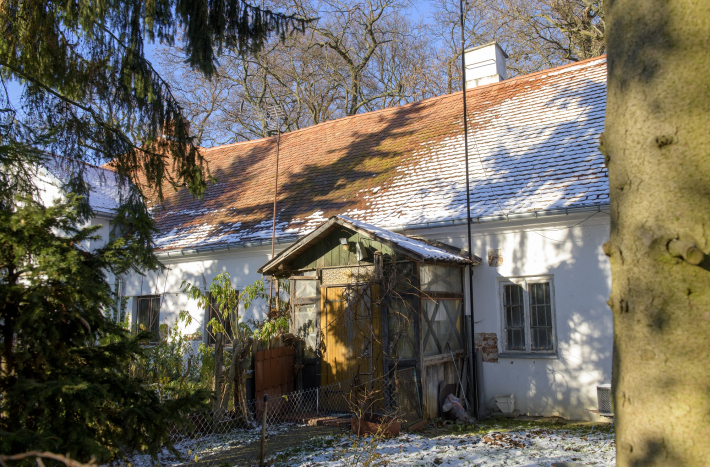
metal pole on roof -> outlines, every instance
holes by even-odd
[[[273,259],[275,255],[275,227],[278,191],[279,160],[280,144],[280,134],[281,122],[284,117],[284,112],[276,104],[265,108],[259,107],[256,110],[265,123],[267,132],[270,136],[274,126],[276,127],[277,136],[276,153],[275,176],[274,198],[273,205],[271,246],[271,258]],[[270,281],[270,299],[268,305],[270,309],[274,294],[274,276]],[[241,101],[239,114],[244,114],[244,101]],[[263,8],[263,0],[262,2],[262,10]]]
[[[465,29],[464,0],[460,0],[460,30],[462,79],[463,112],[464,134],[464,140],[466,180],[467,231],[468,253],[469,260],[473,261],[472,244],[471,215],[469,168],[468,134],[467,115],[466,69],[465,54]],[[469,269],[469,301],[471,326],[471,336],[467,344],[471,346],[471,363],[470,367],[471,381],[473,392],[473,415],[477,420],[479,417],[479,404],[478,381],[476,374],[476,362],[475,347],[473,347],[474,337],[474,326],[473,289],[473,265],[471,262],[468,267]]]
[[[273,106],[267,114],[267,122],[269,119],[269,113],[272,114],[270,119],[275,122],[277,134],[276,154],[275,173],[275,182],[273,206],[271,248],[271,257],[273,261],[275,254],[275,226],[277,205],[278,189],[279,162],[280,140],[281,115],[276,106]],[[269,308],[273,299],[274,285],[273,277],[270,283],[270,297]]]

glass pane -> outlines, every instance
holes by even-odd
[[[316,355],[317,345],[318,326],[317,321],[317,313],[315,304],[309,304],[296,307],[295,316],[294,315],[295,334],[300,337],[305,341],[304,356],[309,357],[313,357]]]
[[[421,290],[427,292],[446,292],[459,294],[463,294],[463,289],[461,269],[457,267],[430,265],[421,265],[420,270]]]
[[[408,262],[397,262],[395,268],[388,266],[384,267],[385,283],[390,284],[394,284],[393,288],[398,292],[403,293],[411,293],[418,290],[418,282],[415,273],[415,268],[412,262],[406,261]]]
[[[435,317],[435,313],[438,313],[438,302],[431,300],[422,300],[423,313],[422,326],[422,334],[424,341],[424,356],[438,355],[440,352],[440,347],[438,344],[438,337],[435,333],[435,329],[432,327]]]
[[[159,340],[159,318],[161,298],[159,297],[153,297],[151,300],[151,324],[150,329],[153,331],[156,341]]]
[[[462,300],[423,300],[422,302],[424,309],[425,319],[423,320],[424,350],[424,356],[430,356],[448,353],[462,349]]]
[[[159,319],[160,297],[142,297],[138,299],[138,304],[137,323],[138,331],[144,331],[148,330],[153,332],[153,336],[152,341],[157,341],[159,338]]]
[[[150,298],[138,298],[138,311],[137,322],[139,331],[148,330],[150,327]]]
[[[523,287],[516,284],[506,284],[504,287],[504,312],[506,335],[506,350],[526,350],[525,335],[525,323],[524,304]]]
[[[305,298],[317,298],[317,281],[305,280],[295,280],[296,286],[296,299]]]
[[[522,329],[512,329],[508,328],[507,331],[507,345],[508,350],[525,350],[524,333]]]
[[[441,304],[446,312],[447,319],[441,323],[440,334],[440,339],[444,339],[444,353],[449,349],[454,352],[462,349],[462,335],[463,337],[462,327],[463,313],[461,300],[442,300]],[[450,344],[447,347],[446,343]]]
[[[388,304],[388,324],[389,358],[415,358],[414,335],[414,310],[411,301],[396,299]]]
[[[531,350],[553,350],[551,304],[550,282],[536,283],[529,285],[530,295],[531,335]]]

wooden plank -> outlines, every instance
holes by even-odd
[[[374,332],[373,352],[373,361],[374,365],[373,372],[373,378],[378,378],[384,375],[383,338],[383,330],[382,309],[380,303],[380,286],[374,283],[371,287],[372,319],[372,328]]]
[[[328,335],[328,304],[327,300],[328,292],[328,288],[321,288],[321,308],[320,319],[321,341],[323,349],[320,367],[321,377],[321,385],[326,385],[328,380],[328,366],[325,360],[329,357],[328,352],[328,346],[329,342]]]
[[[355,363],[349,369],[353,377],[359,373],[370,373],[370,357],[367,346],[368,344],[366,337],[368,331],[367,314],[367,297],[363,295],[362,290],[354,290],[354,295],[357,299],[357,303],[353,302],[349,304],[349,309],[353,312],[348,324],[350,328],[347,343],[352,343],[348,347],[354,358],[351,361]]]
[[[256,352],[255,359],[255,387],[257,394],[263,391],[265,387],[264,384],[264,370],[265,372],[264,356],[265,356],[263,352]]]
[[[324,244],[323,242],[319,242],[315,245],[316,253],[316,267],[321,268],[319,267],[324,267]]]
[[[306,261],[307,265],[304,269],[308,269],[315,268],[316,266],[317,258],[317,254],[316,249],[312,247],[308,249],[307,253],[307,257]]]
[[[326,246],[328,254],[327,266],[339,266],[339,260],[333,256],[338,253],[335,249],[336,246],[333,241],[333,235],[331,234],[326,241]]]
[[[440,382],[444,380],[444,376],[441,372],[441,366],[435,366],[426,367],[426,376],[423,381],[424,397],[424,405],[423,410],[426,418],[434,418],[438,417],[438,394]]]
[[[414,315],[415,325],[415,341],[416,351],[415,357],[417,360],[417,374],[419,376],[421,383],[422,391],[424,394],[425,378],[427,370],[423,362],[424,351],[422,333],[423,325],[421,296],[418,292],[414,297],[413,303],[416,308]],[[413,275],[415,276],[412,281],[413,285],[418,288],[420,287],[419,274],[419,264],[414,262],[413,269]],[[428,418],[426,406],[426,397],[422,393],[421,398],[423,414],[424,418]]]
[[[345,236],[349,237],[350,235],[346,232],[342,231],[338,236],[338,243],[336,248],[339,252],[339,258],[338,265],[343,266],[347,266],[350,262],[350,254],[349,247],[345,248],[340,244],[339,239],[341,236]],[[350,242],[350,239],[347,240]]]
[[[423,365],[428,366],[435,365],[444,362],[451,362],[452,357],[450,353],[445,353],[447,354],[442,354],[423,358]],[[465,352],[462,350],[458,350],[453,352],[454,358],[458,360],[465,358]],[[459,364],[457,361],[457,365]]]
[[[214,394],[215,392],[214,411],[218,410],[221,406],[223,370],[223,361],[224,337],[222,333],[217,333],[215,336],[214,370]]]

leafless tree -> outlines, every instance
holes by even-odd
[[[180,54],[170,49],[162,49],[159,53],[161,67],[185,108],[201,144],[206,146],[267,136],[268,130],[259,109],[274,104],[281,106],[286,116],[283,129],[290,131],[340,117],[400,104],[431,95],[415,77],[424,65],[420,49],[426,45],[420,28],[403,15],[408,0],[365,0],[354,2],[335,0],[289,0],[282,3],[299,14],[321,18],[307,27],[306,34],[296,34],[283,41],[276,39],[266,44],[260,53],[247,57],[227,51],[220,58],[220,65],[212,80],[201,79],[180,60]]]
[[[603,0],[498,0],[492,6],[501,25],[496,32],[498,37],[503,37],[511,58],[511,66],[515,72],[522,74],[547,68],[572,61],[577,61],[599,56],[605,52],[604,31]]]
[[[264,137],[270,133],[260,108],[279,105],[285,116],[282,130],[291,131],[333,119],[421,100],[428,97],[450,93],[461,89],[461,54],[459,0],[269,0],[269,6],[320,19],[309,24],[304,34],[295,34],[283,40],[273,39],[257,54],[245,58],[227,49],[220,57],[220,64],[211,81],[194,72],[182,61],[181,52],[162,48],[159,55],[162,70],[184,108],[201,145],[209,146]],[[465,47],[497,40],[509,54],[508,66],[511,77],[598,55],[604,52],[604,23],[601,9],[603,0],[472,0],[465,4]],[[426,3],[431,14],[417,19],[410,10]]]

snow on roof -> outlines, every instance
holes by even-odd
[[[91,206],[95,211],[107,214],[113,213],[120,206],[120,186],[117,174],[109,169],[82,162],[70,160],[58,156],[48,158],[45,163],[45,167],[53,177],[55,177],[60,184],[66,183],[73,174],[78,170],[83,170],[83,178],[90,185],[89,202]]]
[[[338,215],[337,218],[351,225],[357,229],[364,230],[381,239],[396,245],[405,250],[414,253],[425,260],[442,261],[469,262],[468,258],[418,240],[360,221],[351,218],[343,215]]]
[[[258,273],[269,274],[279,270],[279,266],[292,260],[320,240],[337,226],[343,226],[364,236],[381,242],[419,261],[431,262],[480,263],[480,258],[475,257],[471,260],[455,247],[447,245],[437,246],[415,239],[341,215],[336,215],[327,220],[280,252],[275,257],[259,268]]]
[[[386,229],[415,224],[466,219],[465,162],[462,110],[462,96],[460,92],[401,106],[339,119],[281,135],[276,239],[303,237],[332,216],[342,214],[354,220]],[[603,205],[609,202],[608,173],[598,148],[598,135],[603,131],[606,94],[606,60],[602,57],[467,90],[468,108],[471,213],[474,218]],[[158,249],[169,250],[270,240],[276,152],[276,137],[210,148],[203,152],[217,181],[200,201],[183,189],[166,194],[164,204],[155,207]]]

